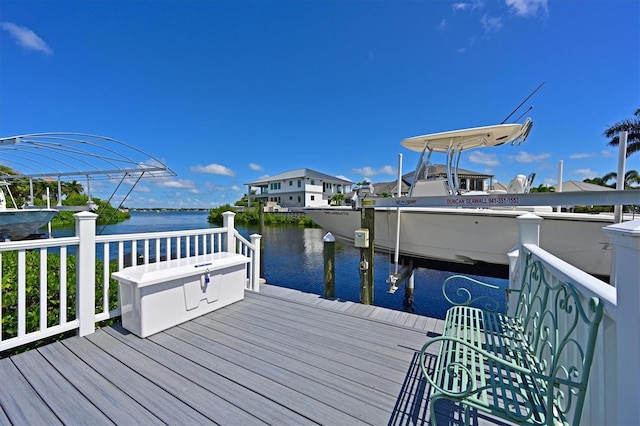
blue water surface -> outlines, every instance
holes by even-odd
[[[263,232],[264,251],[263,256],[263,276],[269,284],[322,295],[324,290],[324,269],[323,238],[327,232],[320,228],[305,228],[294,226],[266,226]],[[100,234],[110,234],[173,231],[178,230],[199,229],[215,227],[207,222],[207,212],[169,211],[133,211],[130,219],[121,223],[97,228]],[[444,318],[446,310],[450,305],[442,295],[441,284],[452,272],[420,268],[415,271],[415,286],[411,308],[415,313],[437,318]],[[358,266],[360,259],[360,249],[335,242],[335,296],[342,300],[360,302],[360,274]],[[375,256],[374,275],[374,305],[402,311],[407,310],[404,302],[404,287],[400,287],[394,294],[389,293],[386,281],[389,274],[394,272],[393,253],[385,253],[378,251]],[[504,288],[509,284],[506,279],[471,276]],[[55,237],[74,235],[74,228],[63,228],[52,231]],[[251,234],[258,233],[258,228],[237,227],[240,233],[248,239]]]

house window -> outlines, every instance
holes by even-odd
[[[281,183],[279,182],[275,183],[271,183],[270,185],[270,189],[273,190],[277,190],[281,189]]]
[[[293,185],[293,181],[289,181],[289,185],[292,186]]]
[[[302,187],[301,186],[301,180],[298,180],[297,183],[298,188]]]
[[[292,201],[293,199],[293,198],[291,195],[289,198],[289,201]]]
[[[315,181],[312,179],[310,182],[311,185],[315,185]]]
[[[301,203],[301,196],[298,196],[297,199],[298,203]]]
[[[480,191],[484,189],[484,181],[480,179],[472,179],[471,182],[471,190],[476,190]]]
[[[311,195],[310,198],[311,201],[314,201],[315,200],[315,196],[313,195]]]

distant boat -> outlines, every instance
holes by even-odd
[[[0,240],[21,240],[37,234],[39,229],[47,225],[58,212],[56,209],[46,208],[8,208],[6,204],[6,199],[4,191],[1,186],[8,188],[7,182],[0,182]]]

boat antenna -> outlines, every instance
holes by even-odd
[[[515,121],[514,119],[514,122],[518,122],[520,119],[530,111],[533,109],[533,106],[530,106],[527,110],[520,115]]]
[[[545,82],[543,81],[533,92],[518,105],[518,107],[513,110],[500,124],[504,124],[515,112],[521,108],[524,103],[528,100],[543,86]]]

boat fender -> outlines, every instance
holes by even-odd
[[[368,260],[362,260],[359,264],[359,268],[361,271],[365,271],[369,269],[369,265],[367,261]]]

